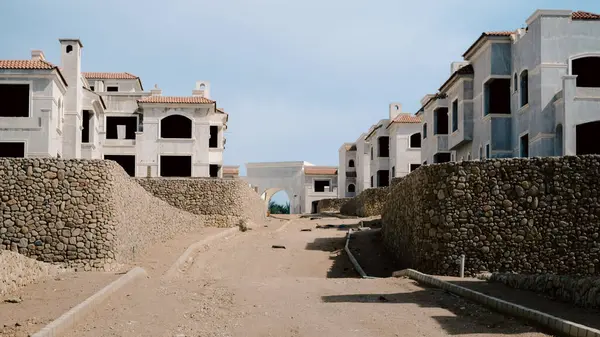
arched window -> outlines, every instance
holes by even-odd
[[[354,193],[355,191],[355,185],[353,184],[349,184],[348,187],[348,192],[350,193]]]
[[[524,69],[521,73],[520,78],[520,85],[521,93],[520,98],[521,102],[520,106],[522,107],[528,104],[528,71]]]
[[[160,130],[161,138],[183,138],[188,139],[192,138],[192,120],[184,116],[180,115],[171,115],[161,119]]]
[[[427,137],[427,123],[424,123],[423,126],[422,139],[426,139]]]
[[[349,160],[348,165],[350,167],[355,167],[355,165],[354,160],[350,159],[352,160]]]
[[[421,133],[415,133],[410,136],[410,142],[409,147],[412,148],[421,148]]]
[[[67,45],[66,48],[66,53],[71,53],[73,49],[73,46],[71,45]]]
[[[467,161],[470,161],[471,159],[471,155],[470,151],[467,155]]]
[[[577,75],[576,82],[576,87],[600,87],[600,56],[590,56],[582,57],[575,59],[571,60],[571,71],[572,75]]]

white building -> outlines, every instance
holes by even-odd
[[[339,162],[337,180],[338,178],[338,198],[353,197],[356,195],[357,176],[357,148],[355,143],[344,143],[339,150]]]
[[[390,144],[390,156],[389,160],[390,174],[390,178],[402,177],[415,170],[421,165],[421,118],[408,113],[400,113],[385,127],[389,130]]]
[[[311,213],[315,213],[317,202],[323,199],[336,198],[338,193],[337,185],[338,181],[337,168],[329,166],[316,166],[310,163],[302,161],[296,162],[277,162],[255,163],[246,163],[246,169],[247,175],[243,178],[260,194],[262,199],[268,204],[272,197],[278,192],[284,190],[290,201],[290,213],[294,214]]]
[[[389,118],[380,120],[377,124],[372,125],[367,132],[362,134],[354,143],[344,143],[339,150],[338,186],[345,186],[345,190],[338,189],[338,198],[351,197],[371,187],[383,187],[388,186],[393,178],[403,176],[419,167],[421,160],[421,118],[408,113],[402,113],[401,103],[390,103],[389,108]]]
[[[208,82],[197,82],[191,96],[175,97],[163,96],[157,87],[149,92],[144,91],[140,77],[127,73],[81,72],[82,43],[76,39],[60,39],[61,67],[56,66],[46,60],[42,51],[33,51],[29,60],[0,60],[0,97],[5,103],[0,110],[0,157],[49,157],[103,159],[115,160],[131,175],[147,177],[167,176],[222,177],[223,155],[225,141],[223,133],[227,126],[228,115],[217,107],[215,101],[210,99]]]
[[[451,74],[434,95],[427,95],[422,102],[423,134],[422,160],[424,164],[493,158],[530,157],[595,154],[600,154],[600,144],[597,140],[600,124],[600,14],[579,11],[561,10],[536,10],[525,22],[525,26],[514,30],[485,32],[462,54],[464,61],[452,63]]]

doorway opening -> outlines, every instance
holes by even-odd
[[[443,163],[450,162],[451,160],[451,154],[449,153],[437,153],[434,155],[433,162],[436,163]]]
[[[116,162],[126,171],[129,176],[134,177],[135,175],[135,156],[133,155],[104,155],[104,159],[107,160],[111,160]]]
[[[0,157],[25,158],[25,143],[23,142],[0,142]]]
[[[377,187],[384,187],[389,186],[389,170],[381,170],[377,171]]]
[[[576,155],[596,154],[600,154],[600,143],[597,139],[597,135],[600,134],[600,121],[593,122],[582,124],[576,126]]]
[[[166,155],[160,157],[160,177],[191,177],[192,169],[192,156],[172,156]]]
[[[317,201],[312,201],[311,206],[311,214],[317,214],[318,212],[318,204],[319,200],[315,200]]]

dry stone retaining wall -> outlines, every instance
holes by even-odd
[[[466,274],[472,275],[481,271],[533,274],[600,275],[600,156],[577,157],[514,159],[500,159],[439,164],[422,167],[392,184],[390,197],[383,213],[383,232],[385,245],[402,263],[427,273],[456,275],[458,271],[457,261],[462,253],[466,256]]]
[[[339,213],[343,205],[347,203],[351,198],[334,198],[330,199],[322,199],[318,201],[317,208],[317,212],[320,213],[326,212],[335,213]]]
[[[381,215],[388,198],[390,189],[387,187],[383,187],[379,188],[372,188],[364,190],[358,195],[352,198],[342,206],[340,210],[341,214],[351,216],[368,217]]]
[[[581,307],[600,308],[600,277],[586,277],[580,278],[547,274],[535,275],[526,275],[507,273],[495,273],[490,276],[489,281],[494,282],[499,282],[513,288],[527,290],[546,295],[558,300],[565,302],[569,302]]]
[[[242,221],[260,222],[266,218],[266,204],[253,189],[252,190],[244,180],[234,179],[196,178],[192,179],[172,178],[140,178],[135,180],[150,193],[173,206],[192,213],[204,216],[207,226],[220,227],[230,227],[238,225]]]
[[[121,263],[126,263],[153,244],[170,238],[176,234],[202,227],[204,223],[203,217],[182,211],[151,195],[126,175],[122,168],[113,161],[7,158],[0,158],[0,249],[11,250],[45,262],[53,262],[84,269],[114,269]]]

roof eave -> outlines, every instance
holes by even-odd
[[[491,39],[500,40],[510,40],[510,35],[494,35],[486,34],[485,32],[481,34],[481,35],[467,50],[462,56],[466,61],[470,61],[470,58],[482,47],[485,42]]]
[[[460,74],[456,72],[438,89],[440,93],[445,91],[460,79],[466,77],[471,77],[475,76],[472,74]]]

